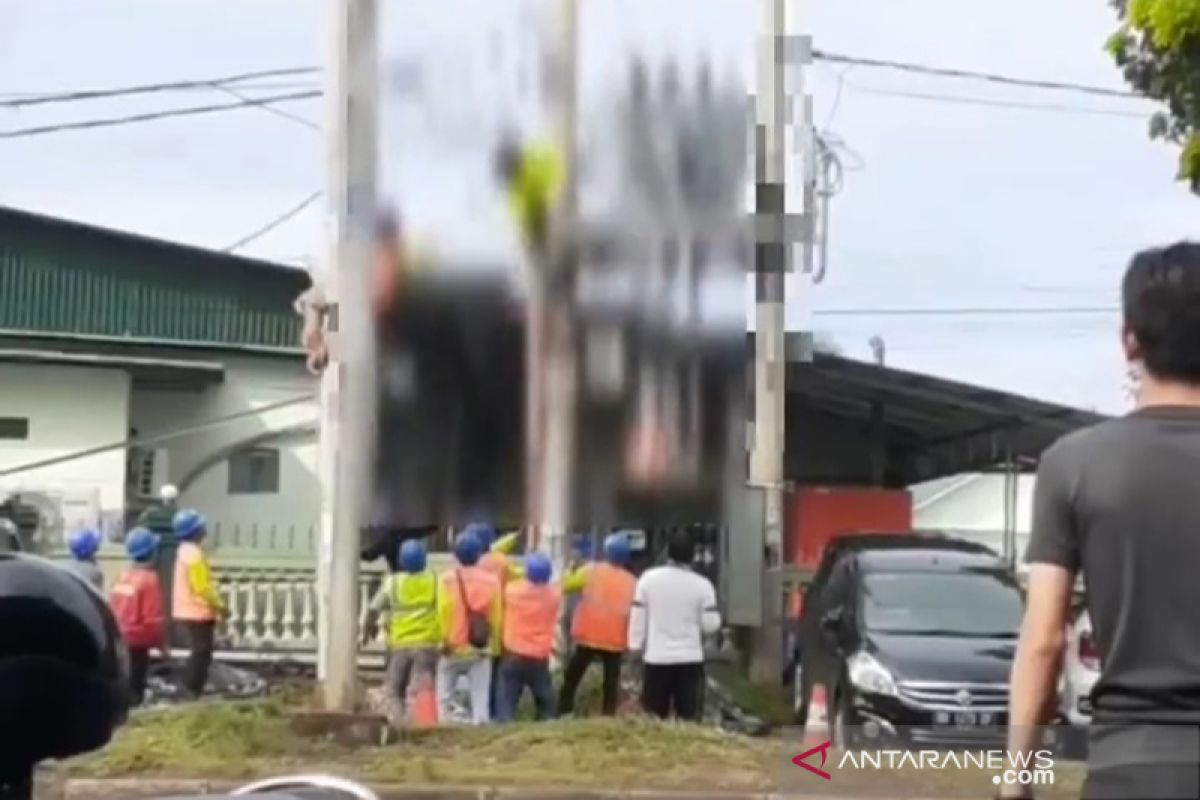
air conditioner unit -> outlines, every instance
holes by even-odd
[[[131,452],[130,457],[132,462],[133,488],[139,498],[144,499],[157,499],[160,488],[168,482],[168,461],[169,453],[164,447],[154,449],[136,449]]]

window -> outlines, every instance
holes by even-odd
[[[279,450],[270,448],[252,448],[234,453],[229,459],[229,479],[228,490],[229,494],[274,494],[279,492],[280,472]]]
[[[29,438],[29,422],[28,418],[15,417],[0,417],[0,440],[25,440]]]
[[[865,576],[861,590],[863,619],[868,630],[882,634],[938,636],[974,636],[992,638],[1016,638],[1022,614],[1022,599],[1019,589],[1011,579],[999,573],[979,571],[936,573],[878,573]]]

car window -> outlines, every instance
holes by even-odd
[[[1018,586],[1002,572],[913,572],[875,573],[864,576],[861,586],[861,615],[864,627],[869,631],[882,634],[1015,637],[1021,620],[1023,604]]]
[[[848,604],[851,579],[851,558],[843,558],[834,565],[829,578],[822,593],[821,604],[824,612],[837,607],[844,607]]]

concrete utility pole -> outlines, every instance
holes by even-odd
[[[778,610],[783,602],[774,580],[769,579],[780,568],[783,554],[786,363],[785,278],[791,267],[791,243],[787,234],[786,194],[788,98],[786,81],[787,53],[787,0],[759,0],[763,17],[757,71],[755,143],[756,326],[754,372],[754,417],[749,482],[762,491],[764,504],[764,592],[764,622],[758,633],[752,667],[755,677],[777,679],[782,661],[782,630]]]
[[[377,0],[326,0],[329,47],[326,68],[326,139],[329,313],[328,326],[330,361],[322,376],[320,429],[322,497],[321,534],[318,561],[319,632],[319,673],[327,711],[353,711],[357,701],[357,661],[360,531],[366,519],[373,459],[375,353],[369,306],[370,259],[375,215],[377,144]]]
[[[529,433],[541,438],[537,463],[533,465],[531,480],[535,483],[532,524],[537,525],[539,549],[549,554],[559,569],[566,563],[570,530],[575,472],[575,438],[578,370],[573,333],[574,242],[578,237],[577,181],[578,0],[558,0],[556,33],[548,73],[555,80],[551,87],[551,129],[563,158],[566,180],[551,230],[549,256],[532,281],[538,285],[531,297],[530,319],[535,319],[529,334],[540,336],[540,363],[531,364],[526,379],[531,392],[540,387],[538,419],[529,419],[539,425]],[[562,290],[566,286],[565,296],[550,296],[548,289]]]

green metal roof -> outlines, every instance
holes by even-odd
[[[311,284],[307,273],[293,267],[226,254],[12,209],[0,207],[0,334],[33,334],[217,347],[296,350],[299,346],[299,320],[293,309],[294,299]]]

